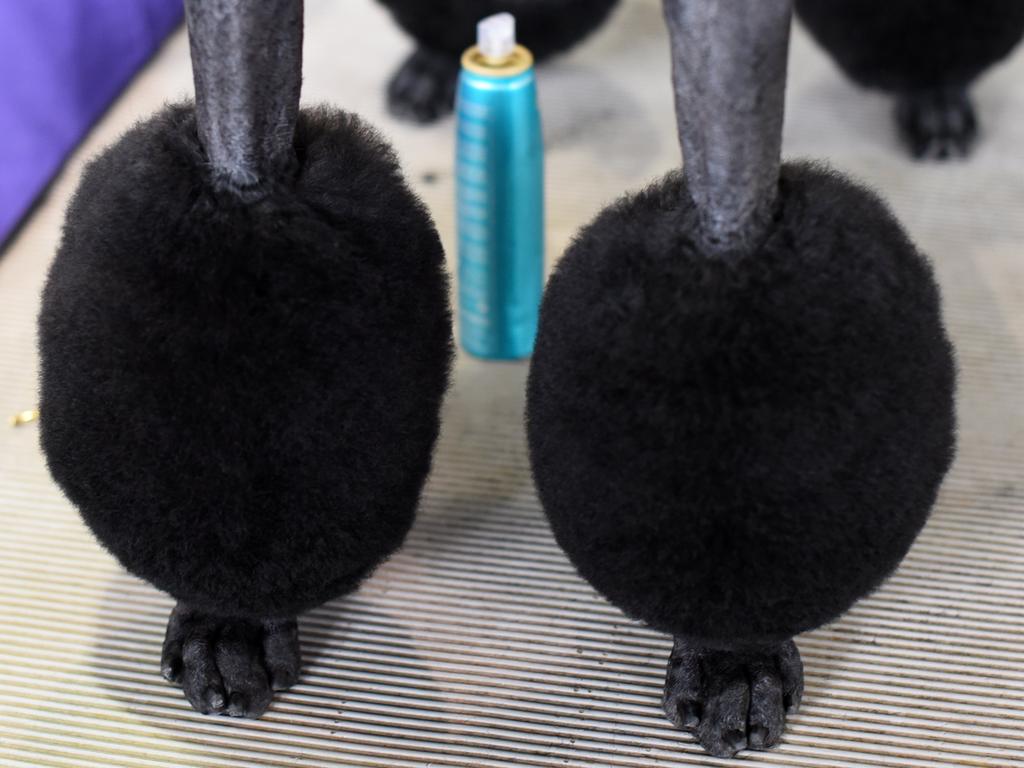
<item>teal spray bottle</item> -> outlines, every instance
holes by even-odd
[[[543,145],[532,54],[516,42],[514,17],[506,13],[484,19],[478,26],[478,43],[464,53],[457,94],[457,135],[456,166],[460,340],[463,347],[474,356],[491,359],[518,359],[531,355],[537,326],[544,271],[544,182]]]

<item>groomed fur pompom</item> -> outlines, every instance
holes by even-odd
[[[812,34],[851,78],[865,86],[894,91],[914,91],[939,87],[966,86],[986,69],[1009,54],[1024,34],[1024,3],[1019,0],[796,0],[797,12]]]
[[[895,569],[925,521],[954,450],[954,360],[940,317],[940,299],[930,267],[877,196],[831,172],[806,164],[783,167],[776,220],[765,242],[754,253],[726,258],[703,254],[697,242],[697,213],[679,172],[602,212],[569,248],[548,284],[528,388],[529,445],[536,484],[556,537],[584,578],[624,612],[661,630],[712,645],[783,640],[835,618]]]
[[[64,237],[46,287],[40,321],[42,441],[53,475],[102,543],[130,570],[194,608],[223,615],[292,616],[351,589],[402,542],[428,470],[453,349],[442,246],[426,210],[404,184],[394,155],[378,135],[352,114],[324,109],[303,112],[294,139],[298,162],[292,178],[243,193],[216,190],[199,141],[192,106],[171,106],[138,126],[89,166],[68,213]]]
[[[518,38],[540,59],[565,50],[598,28],[619,0],[473,0],[380,0],[391,12],[398,23],[423,46],[434,51],[458,55],[476,41],[476,24],[485,17],[502,12],[512,13],[516,17]]]

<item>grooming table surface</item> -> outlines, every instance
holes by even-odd
[[[662,717],[658,704],[670,639],[628,621],[577,577],[549,533],[531,486],[521,425],[526,364],[487,364],[461,357],[446,406],[444,431],[419,517],[406,546],[357,593],[303,617],[304,675],[260,722],[198,716],[158,673],[159,651],[170,599],[124,573],[93,539],[46,474],[35,425],[0,429],[0,766],[622,766],[731,765],[706,756]],[[881,189],[936,267],[960,364],[960,453],[930,522],[896,576],[838,622],[800,638],[808,693],[780,748],[766,753],[744,752],[742,766],[872,766],[1024,766],[1024,175],[1024,53],[986,77],[976,92],[985,134],[967,163],[919,164],[905,158],[892,133],[889,101],[850,86],[798,28],[793,39],[785,154],[826,160]],[[678,163],[666,40],[657,0],[626,0],[609,25],[589,43],[540,71],[548,160],[549,263],[559,255],[573,232],[623,191],[639,187]],[[304,102],[330,101],[363,113],[394,141],[410,180],[432,208],[451,257],[454,234],[451,120],[423,130],[397,124],[382,109],[382,87],[410,45],[371,0],[308,0]],[[180,30],[115,104],[67,167],[0,262],[0,414],[10,414],[36,404],[35,320],[40,289],[59,237],[63,211],[86,159],[163,102],[192,93],[187,41]]]

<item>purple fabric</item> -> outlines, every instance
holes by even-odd
[[[183,0],[1,0],[0,5],[0,243],[4,242],[68,155],[99,116],[182,17]]]

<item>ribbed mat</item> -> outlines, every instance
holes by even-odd
[[[158,675],[159,648],[170,600],[122,571],[96,544],[46,475],[34,425],[0,429],[0,766],[646,766],[717,765],[834,767],[877,766],[1024,766],[1024,349],[1024,55],[984,80],[977,95],[987,135],[970,162],[922,166],[903,158],[892,137],[886,100],[854,89],[800,33],[794,38],[786,153],[827,159],[881,189],[936,266],[960,365],[960,453],[930,522],[897,575],[840,621],[798,639],[806,663],[807,695],[780,748],[766,753],[744,752],[740,763],[710,759],[660,715],[659,698],[670,640],[626,620],[577,577],[549,534],[529,480],[521,420],[526,366],[460,360],[432,478],[408,545],[355,595],[323,607],[302,619],[305,664],[302,680],[259,722],[200,717]],[[677,163],[664,37],[656,0],[634,0],[591,43],[542,71],[541,84],[549,157],[551,256],[601,205]],[[412,180],[434,211],[446,243],[452,243],[451,123],[420,131],[399,125],[384,116],[379,94],[386,71],[408,46],[370,0],[308,1],[305,97],[345,103],[367,115],[393,138]],[[0,414],[35,405],[34,319],[39,288],[57,239],[64,206],[86,158],[155,106],[190,90],[187,47],[180,32],[99,126],[0,263]]]

